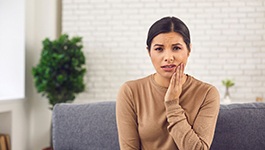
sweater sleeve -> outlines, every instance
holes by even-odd
[[[196,118],[194,122],[193,126],[189,124],[186,117],[185,112],[179,104],[177,100],[174,100],[165,102],[166,109],[167,113],[167,119],[169,123],[168,130],[171,136],[180,150],[209,150],[213,139],[216,123],[219,111],[220,104],[219,99],[220,101],[218,90],[213,86],[208,92],[203,103],[200,108]]]
[[[123,150],[138,150],[140,146],[138,130],[137,131],[138,126],[136,113],[134,103],[133,105],[132,98],[133,100],[132,92],[128,85],[125,83],[120,89],[120,90],[117,96],[116,109],[117,128],[118,128],[119,139],[120,149]]]

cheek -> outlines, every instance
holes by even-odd
[[[157,58],[153,57],[151,57],[151,62],[152,60],[153,65],[156,65],[158,62]]]
[[[186,65],[188,60],[188,56],[185,56],[184,60],[183,61],[186,67]]]
[[[183,54],[179,55],[180,59],[184,60],[183,61],[188,59],[188,54],[186,53],[181,53]]]
[[[185,64],[186,64],[188,59],[188,55],[182,54],[184,55],[176,55],[175,57],[178,63],[182,63],[181,62]]]
[[[156,62],[158,60],[158,56],[154,53],[150,53],[150,57],[152,61],[152,62]]]
[[[153,64],[155,68],[156,67],[160,66],[161,61],[161,57],[160,59],[159,57],[155,55],[151,55],[151,57],[150,57]]]

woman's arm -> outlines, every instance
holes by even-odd
[[[167,119],[169,123],[168,130],[170,134],[174,140],[180,150],[184,150],[188,149],[193,150],[204,150],[209,149],[213,139],[216,123],[219,111],[220,102],[219,101],[219,94],[216,88],[212,87],[208,92],[195,120],[193,126],[189,124],[186,117],[185,112],[179,104],[178,99],[169,101],[165,101],[165,103],[167,114]]]
[[[123,150],[139,150],[140,148],[138,129],[137,116],[135,110],[136,110],[134,105],[132,101],[131,101],[133,98],[131,89],[130,89],[126,83],[120,88],[120,90],[117,97],[116,106],[116,115],[117,123],[119,138],[120,149]]]
[[[177,67],[175,72],[172,76],[170,82],[169,87],[165,96],[165,103],[167,118],[168,124],[169,122],[168,130],[170,134],[174,140],[180,150],[204,150],[209,149],[213,139],[216,123],[219,111],[220,103],[220,99],[219,94],[216,88],[214,87],[209,88],[206,95],[202,105],[201,105],[193,124],[193,126],[189,124],[186,117],[185,112],[179,104],[179,97],[182,91],[182,87],[184,74],[183,73],[184,69],[184,65],[182,64]],[[194,93],[189,93],[192,94]]]

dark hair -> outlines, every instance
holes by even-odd
[[[184,41],[187,46],[187,47],[190,52],[190,35],[188,27],[179,19],[175,17],[165,17],[155,22],[150,28],[148,34],[147,40],[146,42],[148,50],[150,51],[151,43],[154,37],[161,33],[176,32],[180,34],[183,38]]]

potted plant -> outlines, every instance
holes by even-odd
[[[222,84],[225,86],[225,90],[224,101],[226,102],[230,102],[231,101],[230,97],[229,88],[235,85],[234,81],[229,79],[225,79],[227,80],[222,80]]]
[[[51,111],[55,105],[59,103],[71,102],[75,99],[75,95],[85,90],[84,77],[86,70],[84,67],[85,61],[85,57],[82,51],[83,46],[82,43],[82,38],[77,36],[70,39],[67,34],[63,34],[57,39],[53,41],[47,38],[42,42],[43,46],[39,62],[36,66],[32,68],[32,73],[34,80],[35,85],[37,92],[42,94],[42,96],[45,96],[49,101]],[[52,141],[51,146],[52,148]]]
[[[49,104],[51,105],[50,109],[52,110],[55,104],[60,103],[71,102],[75,99],[75,95],[80,92],[84,91],[85,87],[84,80],[83,80],[86,70],[83,65],[85,64],[85,57],[82,51],[83,46],[82,45],[82,37],[73,37],[71,40],[67,34],[63,34],[56,40],[52,41],[47,38],[42,42],[43,46],[39,63],[34,67],[32,68],[32,72],[34,79],[35,86],[38,93],[42,93],[42,96],[44,96],[49,100]]]

